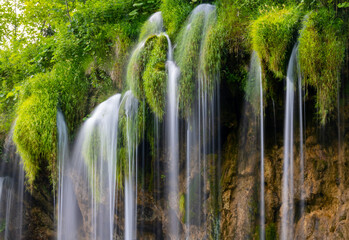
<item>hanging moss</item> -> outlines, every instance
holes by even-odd
[[[13,138],[16,145],[17,149],[23,160],[24,168],[29,184],[33,184],[41,167],[43,166],[47,166],[51,172],[51,177],[54,181],[56,174],[56,119],[58,98],[55,90],[53,78],[51,73],[47,74],[40,74],[29,80],[29,82],[22,92],[22,99],[16,112],[17,118],[14,130]],[[44,160],[48,162],[41,162]]]
[[[152,111],[156,114],[159,119],[162,119],[165,110],[166,96],[167,76],[167,72],[165,68],[165,64],[167,59],[168,43],[166,36],[160,35],[156,40],[152,51],[150,55],[143,74],[144,84],[144,90],[146,99]]]
[[[179,45],[177,48],[175,53],[177,62],[181,70],[181,74],[179,82],[178,90],[179,100],[179,108],[181,115],[186,116],[191,114],[191,107],[194,100],[194,96],[197,76],[199,64],[200,49],[203,32],[204,24],[204,13],[200,13],[195,16],[190,25],[186,26],[183,28],[179,38]]]
[[[301,69],[304,79],[304,83],[308,86],[313,86],[317,91],[316,102],[316,106],[322,124],[325,124],[329,114],[333,111],[336,105],[337,91],[337,83],[339,76],[341,67],[344,59],[345,45],[344,41],[345,37],[342,19],[336,18],[334,10],[322,9],[316,12],[311,12],[308,16],[305,25],[300,34],[299,43],[299,53],[298,55]]]
[[[299,30],[301,12],[298,8],[292,7],[287,7],[280,9],[276,7],[267,12],[266,12],[252,23],[250,32],[253,48],[257,52],[259,57],[265,70],[267,68],[273,72],[277,78],[282,78],[285,76],[287,65],[287,57],[295,41],[298,28]]]

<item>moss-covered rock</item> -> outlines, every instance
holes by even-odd
[[[337,83],[339,76],[341,67],[344,60],[345,42],[344,43],[345,35],[342,20],[336,17],[335,12],[324,8],[318,11],[309,13],[306,18],[304,28],[301,30],[299,40],[299,52],[298,56],[305,85],[314,87],[317,91],[316,102],[316,106],[322,124],[325,124],[328,116],[334,109],[336,105],[337,93],[338,87]]]
[[[252,23],[250,32],[253,49],[257,52],[265,70],[267,68],[273,72],[277,78],[281,78],[285,76],[286,70],[288,53],[290,52],[295,41],[298,28],[299,30],[301,13],[300,9],[293,7],[286,7],[282,8],[273,8],[269,11],[266,12]]]
[[[144,90],[146,99],[152,111],[156,114],[159,119],[162,119],[165,110],[166,100],[167,73],[165,65],[167,59],[168,43],[166,36],[160,34],[157,38],[146,65],[145,70],[143,74],[144,84]]]

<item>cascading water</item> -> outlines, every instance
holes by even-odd
[[[253,52],[251,58],[249,73],[249,76],[247,84],[246,89],[248,89],[248,95],[247,97],[253,107],[255,112],[259,112],[260,148],[260,202],[259,208],[260,210],[260,232],[259,239],[265,239],[265,216],[264,183],[264,113],[263,94],[262,73],[260,61],[256,52]],[[260,94],[258,99],[257,94]]]
[[[293,239],[294,233],[293,229],[294,227],[294,160],[294,153],[293,149],[294,139],[294,109],[295,81],[297,78],[297,74],[295,74],[297,67],[297,46],[295,46],[292,51],[287,71],[286,85],[286,98],[285,119],[284,142],[284,159],[283,168],[282,191],[281,228],[281,239]]]
[[[300,157],[300,170],[299,168],[300,174],[299,178],[300,194],[300,208],[299,212],[303,222],[301,223],[304,223],[305,201],[304,177],[304,170],[305,166],[304,159],[305,159],[304,152],[304,135],[303,130],[305,122],[305,120],[303,117],[304,113],[303,106],[304,102],[303,101],[303,95],[302,78],[299,64],[297,65],[298,73],[298,90],[299,112],[299,129],[300,143],[299,147]],[[302,238],[305,238],[305,233],[303,229],[301,233],[302,234]]]
[[[58,207],[57,226],[57,240],[68,239],[76,239],[78,235],[78,220],[79,212],[77,204],[77,200],[75,196],[74,189],[73,181],[69,175],[69,171],[71,167],[69,159],[69,154],[68,133],[67,128],[64,117],[61,111],[57,110],[57,129],[58,145],[57,143],[58,151],[58,190],[57,203]]]
[[[125,239],[136,239],[136,172],[137,146],[136,115],[138,108],[138,102],[128,90],[122,99],[120,94],[115,95],[97,107],[90,118],[85,122],[80,131],[72,155],[72,162],[68,165],[66,159],[59,163],[61,168],[58,201],[59,210],[58,223],[58,237],[64,239],[75,239],[77,234],[81,235],[80,228],[91,239],[114,239],[114,216],[117,203],[117,186],[121,186],[120,177],[124,176],[125,202]],[[59,129],[59,156],[67,158],[66,131],[61,121],[57,121]],[[126,141],[123,146],[117,142],[120,138],[119,121],[120,116],[124,116],[125,137]],[[126,150],[124,155],[118,151],[122,146]],[[73,190],[71,182],[75,182]],[[126,166],[123,173],[122,165]],[[56,119],[63,119],[59,115]],[[123,158],[126,162],[122,163]]]
[[[8,138],[5,144],[5,152],[2,161],[0,171],[0,229],[1,227],[0,236],[1,239],[21,239],[22,237],[23,216],[24,208],[24,172],[23,167],[20,156],[17,154],[15,146],[12,140],[13,129],[11,131]]]
[[[115,207],[119,206],[117,200],[123,197],[124,209],[124,238],[128,240],[137,239],[137,163],[138,153],[137,148],[139,139],[137,126],[138,100],[128,90],[123,97],[118,93],[99,105],[93,112],[91,116],[81,127],[70,158],[68,156],[67,135],[63,117],[59,111],[57,118],[59,158],[58,220],[58,239],[75,239],[79,236],[84,236],[90,239],[113,239],[119,230],[114,228],[116,224],[115,215],[116,211]],[[155,13],[148,21],[147,29],[133,53],[130,61],[136,58],[143,46],[147,36],[161,32],[162,26],[161,13]],[[124,184],[124,196],[117,194]],[[134,69],[130,68],[131,74]]]
[[[124,106],[125,104],[126,127],[126,133],[128,154],[127,159],[128,161],[126,169],[125,178],[125,240],[131,240],[136,239],[137,215],[136,207],[137,205],[137,177],[137,166],[136,162],[138,157],[137,145],[138,141],[137,122],[138,100],[132,96],[131,90],[125,93],[123,101],[125,101]]]
[[[179,224],[177,218],[179,210],[178,191],[178,175],[179,167],[178,160],[179,162],[178,146],[179,142],[178,141],[178,106],[177,83],[179,75],[179,69],[173,60],[173,51],[170,39],[167,36],[168,40],[168,44],[167,69],[168,73],[167,106],[167,114],[166,125],[168,130],[167,135],[167,143],[169,164],[168,167],[169,176],[168,185],[168,192],[169,202],[171,209],[168,214],[169,214],[169,220],[170,218],[169,227],[170,234],[174,240],[179,238]]]
[[[187,143],[186,152],[186,195],[185,200],[186,224],[185,235],[187,239],[194,237],[204,238],[207,234],[207,229],[203,229],[200,233],[190,228],[193,226],[202,227],[206,222],[207,207],[206,205],[205,192],[208,187],[207,184],[208,179],[207,174],[207,170],[208,162],[212,164],[215,158],[214,154],[218,151],[216,138],[219,131],[219,78],[218,74],[211,79],[206,72],[203,66],[204,57],[203,50],[205,43],[207,32],[214,23],[215,15],[215,6],[208,4],[201,4],[192,11],[184,31],[181,41],[184,44],[192,44],[187,43],[193,33],[198,34],[199,39],[198,43],[199,45],[198,64],[197,72],[194,73],[197,92],[191,109],[191,114],[186,118],[187,123],[186,138]],[[198,24],[199,20],[201,27],[199,33],[193,24]]]

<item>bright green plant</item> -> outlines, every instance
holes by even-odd
[[[309,13],[305,21],[305,27],[300,31],[299,46],[299,51],[298,55],[301,69],[305,85],[314,87],[317,91],[316,100],[316,105],[320,119],[322,124],[325,124],[329,114],[333,111],[336,105],[336,102],[338,87],[337,83],[344,58],[345,44],[344,40],[346,35],[344,32],[342,19],[336,18],[334,11],[323,8],[318,11]]]
[[[33,184],[41,167],[44,166],[48,166],[54,180],[56,172],[56,119],[58,99],[54,81],[51,74],[39,74],[28,82],[22,93],[22,98],[16,113],[17,116],[14,131],[13,139],[23,160],[24,168],[29,184]]]
[[[184,0],[162,0],[162,3],[160,9],[161,10],[164,21],[164,26],[165,24],[166,31],[171,38],[175,37],[176,35],[179,31],[193,7],[194,6],[190,1]]]
[[[162,119],[165,110],[166,100],[167,73],[165,68],[165,64],[167,59],[168,43],[167,39],[164,35],[160,35],[156,40],[156,41],[150,55],[143,74],[144,84],[144,89],[145,95],[147,102],[154,113],[161,119]]]
[[[250,36],[251,34],[252,45],[253,49],[257,52],[263,66],[263,70],[267,68],[273,72],[277,78],[281,78],[285,76],[287,63],[287,57],[295,41],[296,37],[300,24],[301,11],[298,8],[292,7],[279,8],[275,7],[266,12],[259,18],[252,22]]]

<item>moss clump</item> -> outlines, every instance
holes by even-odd
[[[186,200],[185,195],[183,192],[180,196],[179,203],[179,208],[180,214],[182,217],[182,222],[185,222],[186,218],[185,219],[186,211],[185,206]]]
[[[336,18],[334,11],[326,9],[320,9],[319,11],[310,13],[305,21],[305,25],[300,34],[299,43],[298,56],[302,73],[304,78],[305,85],[314,87],[317,91],[316,101],[316,105],[320,119],[322,124],[325,124],[328,116],[335,108],[337,95],[337,83],[344,57],[345,48],[343,23],[341,19]]]
[[[277,78],[281,78],[285,76],[287,60],[287,53],[289,53],[295,41],[295,36],[299,28],[301,12],[298,8],[292,7],[287,8],[273,8],[264,14],[252,23],[250,35],[251,35],[253,48],[257,53],[263,65],[273,72]]]
[[[163,0],[160,9],[163,15],[164,22],[165,28],[166,26],[166,31],[171,38],[177,34],[175,33],[178,33],[180,28],[194,6],[189,1],[185,0]]]
[[[164,35],[160,35],[156,40],[152,51],[150,55],[143,74],[144,84],[144,90],[146,99],[152,111],[156,114],[159,119],[162,119],[164,113],[166,100],[167,73],[165,65],[167,58],[168,43],[167,39]]]
[[[51,73],[49,74],[40,74],[29,80],[29,84],[22,93],[23,98],[16,112],[17,118],[14,130],[13,138],[19,152],[23,160],[24,168],[29,184],[32,185],[39,171],[42,166],[48,166],[48,167],[52,174],[51,178],[55,180],[56,166],[56,119],[58,98],[54,86]],[[47,163],[40,162],[45,159]]]
[[[201,43],[205,17],[204,13],[200,13],[195,16],[190,24],[184,27],[182,31],[180,36],[179,45],[175,52],[176,56],[176,59],[181,70],[181,76],[179,82],[178,90],[179,100],[179,109],[182,115],[186,116],[191,114],[191,107],[194,100],[194,96],[197,77],[199,62]]]

